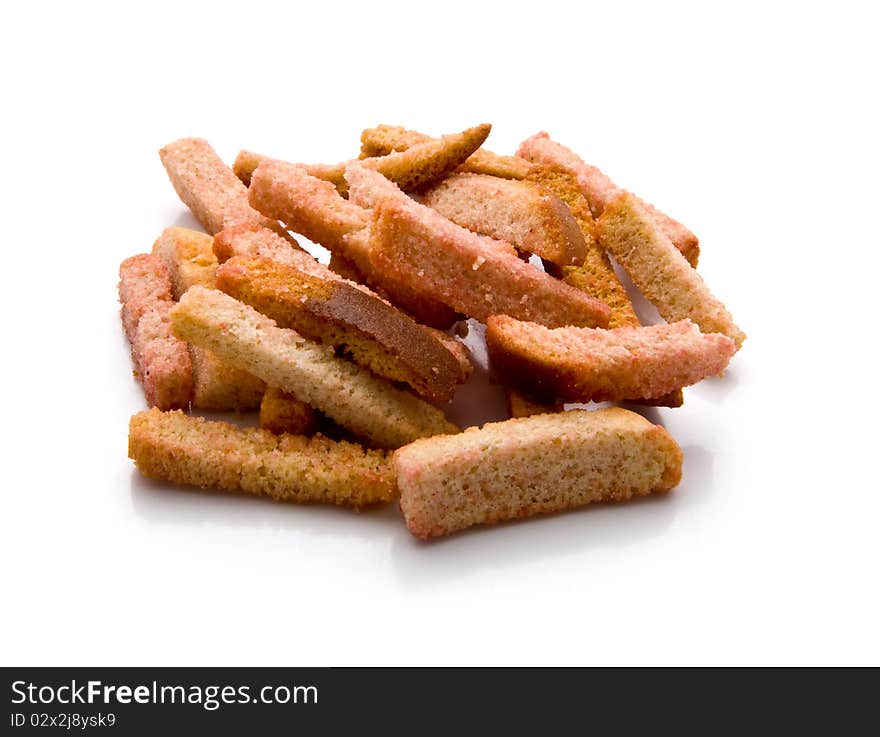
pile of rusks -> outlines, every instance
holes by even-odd
[[[681,480],[682,452],[665,429],[624,408],[565,410],[565,403],[620,402],[673,407],[682,405],[682,387],[722,373],[745,337],[696,271],[698,240],[687,228],[622,188],[543,132],[527,139],[514,156],[500,156],[482,148],[491,126],[483,125],[437,139],[399,127],[381,126],[363,131],[360,158],[335,165],[295,164],[243,151],[229,169],[204,139],[181,139],[159,151],[175,190],[207,233],[171,226],[156,240],[151,253],[130,257],[120,267],[122,319],[149,408],[130,419],[129,455],[147,477],[267,496],[280,500],[365,506],[399,499],[406,525],[415,536],[427,538],[482,524],[669,490]],[[511,419],[461,431],[446,419],[443,409],[472,371],[469,352],[459,339],[468,318],[483,322],[492,371],[506,389]],[[610,256],[667,323],[642,327]],[[186,413],[190,410],[259,412],[259,428],[211,421]],[[331,251],[329,266],[320,263],[297,243],[294,232]]]

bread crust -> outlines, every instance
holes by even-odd
[[[265,387],[264,382],[227,364],[218,357],[197,346],[188,345],[193,375],[192,406],[198,409],[213,411],[247,411],[259,407]],[[203,233],[180,227],[169,227],[164,230],[153,246],[153,254],[161,259],[171,276],[172,294],[175,301],[192,286],[199,285],[208,288],[214,288],[218,261],[213,252],[213,238]]]
[[[317,429],[319,421],[318,415],[314,409],[294,396],[273,387],[267,387],[261,399],[259,407],[259,426],[275,434],[287,433],[297,435],[310,435]]]
[[[249,205],[247,190],[231,169],[226,166],[207,141],[199,138],[184,138],[173,142],[162,148],[159,153],[162,163],[177,194],[208,232],[213,235],[228,226],[244,222],[255,223],[274,230],[285,237],[289,237],[277,224],[259,213]]]
[[[389,199],[376,208],[372,227],[371,257],[374,267],[388,278],[407,284],[416,285],[432,297],[469,316],[484,321],[492,314],[509,314],[525,319],[539,320],[549,325],[606,325],[609,317],[608,308],[593,298],[558,281],[518,258],[512,246],[470,233],[447,220],[437,213],[416,203],[408,204]]]
[[[383,156],[396,152],[405,151],[416,145],[435,140],[431,136],[396,126],[380,125],[374,128],[365,129],[361,136],[361,159]],[[479,147],[458,167],[457,172],[469,172],[511,179],[522,179],[529,172],[530,163],[521,158],[514,156],[501,156]]]
[[[271,319],[220,291],[193,287],[181,299],[171,313],[175,335],[216,353],[230,363],[262,379],[268,384],[296,396],[344,427],[379,447],[398,447],[416,438],[457,431],[440,410],[353,363],[335,355],[332,348],[309,341],[292,330],[279,328]]]
[[[391,461],[399,483],[401,508],[408,528],[414,536],[425,539],[450,533],[478,524],[488,524],[570,509],[594,502],[619,501],[671,489],[681,480],[682,452],[664,428],[656,426],[634,413],[618,408],[593,411],[579,410],[514,419],[472,428],[459,435],[414,442],[396,451]]]
[[[532,392],[540,399],[573,402],[639,400],[662,397],[676,390],[722,372],[735,352],[734,342],[721,334],[702,334],[694,323],[687,320],[672,324],[646,327],[626,327],[607,330],[568,327],[552,330],[536,323],[522,322],[500,315],[488,319],[486,341],[492,365],[510,384]]]
[[[543,164],[567,171],[576,177],[582,192],[588,200],[594,218],[598,218],[608,204],[625,191],[617,185],[597,167],[586,164],[579,156],[566,147],[552,140],[546,132],[540,132],[522,143],[517,154],[533,163]],[[699,255],[699,240],[691,231],[682,224],[646,202],[639,200],[659,228],[675,245],[692,266],[696,267]]]
[[[511,243],[520,250],[535,254],[553,263],[565,266],[579,265],[584,261],[587,245],[577,222],[568,208],[555,193],[531,181],[506,179],[478,174],[455,174],[423,193],[422,202],[457,224],[472,231]]]
[[[662,317],[670,323],[690,318],[705,333],[721,333],[731,338],[739,349],[746,336],[736,325],[727,309],[709,290],[702,278],[691,266],[657,225],[635,196],[629,193],[623,193],[608,204],[598,222],[599,243],[609,251],[626,271],[633,282],[655,306]]]
[[[388,379],[405,382],[421,395],[435,402],[444,403],[452,399],[457,385],[465,380],[458,361],[439,340],[397,309],[341,280],[325,280],[312,277],[291,267],[258,257],[234,257],[218,270],[217,284],[220,289],[272,318],[279,326],[294,329],[301,334],[349,354],[355,362]]]
[[[352,443],[333,441],[320,436],[312,438],[286,434],[277,436],[265,430],[253,428],[245,429],[223,422],[212,422],[178,412],[164,412],[154,409],[133,415],[129,429],[129,456],[145,476],[183,484],[270,497],[279,501],[304,503],[313,502],[359,507],[389,501],[394,497],[396,489],[394,476],[385,453],[364,449]]]
[[[167,269],[160,259],[150,254],[139,254],[123,261],[119,270],[120,279],[118,287],[123,327],[131,346],[136,375],[142,383],[148,405],[166,409],[188,407],[192,393],[193,371],[186,344],[171,333],[170,312],[172,305],[171,279]]]

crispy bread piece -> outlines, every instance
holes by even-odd
[[[457,431],[439,409],[335,354],[332,348],[311,342],[292,330],[279,328],[275,323],[252,308],[219,291],[195,287],[185,294],[172,312],[174,332],[180,337],[217,353],[230,363],[299,398],[358,435],[381,447],[398,447],[416,438]]]
[[[363,275],[368,284],[391,302],[412,315],[421,323],[441,329],[449,328],[457,319],[455,312],[438,301],[428,299],[415,287],[386,280],[373,268],[369,255],[369,224],[372,214],[358,204],[344,200],[331,184],[311,176],[301,168],[284,162],[271,160],[258,167],[252,178],[250,193],[251,202],[259,209],[283,221],[295,231],[351,262]],[[388,186],[400,191],[388,181]],[[384,182],[384,177],[373,174]]]
[[[560,402],[543,402],[533,398],[514,387],[505,385],[504,390],[509,418],[520,418],[527,417],[538,414],[561,412],[564,410],[564,404]]]
[[[671,436],[639,415],[620,408],[593,411],[579,410],[490,423],[455,435],[414,442],[395,452],[391,463],[397,473],[401,507],[409,531],[420,539],[443,535],[478,524],[486,524],[564,510],[595,502],[627,500],[634,496],[666,491],[677,485],[681,478],[682,452]]]
[[[517,154],[533,163],[540,163],[567,171],[576,177],[582,192],[588,199],[593,216],[598,219],[607,205],[625,190],[619,187],[606,175],[597,168],[589,165],[568,148],[552,140],[546,132],[541,132],[522,142]],[[682,253],[692,266],[696,267],[699,255],[699,239],[683,225],[649,204],[639,200],[662,231]]]
[[[704,333],[720,332],[728,336],[740,347],[746,336],[734,323],[730,314],[721,302],[712,295],[702,278],[689,264],[633,194],[622,193],[606,207],[598,222],[600,244],[611,253],[626,271],[634,283],[656,307],[663,318],[670,322],[688,318],[694,321]]]
[[[274,230],[287,237],[278,224],[257,212],[248,204],[247,189],[223,162],[206,140],[195,138],[184,138],[171,143],[160,150],[160,157],[177,194],[211,235],[215,234],[228,225],[244,222],[256,223]]]
[[[736,350],[734,341],[718,333],[702,334],[694,323],[689,320],[647,327],[626,327],[609,330],[569,327],[550,329],[536,323],[519,321],[500,314],[489,319],[486,332],[486,341],[493,366],[513,385],[534,391],[537,397],[568,402],[611,401],[659,397],[723,371]]]
[[[556,194],[534,182],[508,179],[476,174],[455,174],[423,193],[422,202],[457,224],[475,232],[508,242],[519,249],[539,256],[561,266],[571,266],[583,263],[586,253],[587,245],[576,220],[567,206]]]
[[[267,387],[260,403],[259,421],[260,427],[276,434],[310,435],[318,428],[319,418],[314,409],[294,396],[273,387]]]
[[[293,266],[304,272],[324,278],[331,272],[306,251],[298,247],[294,247],[282,237],[271,230],[252,223],[243,223],[226,228],[214,236],[213,251],[220,264],[237,255],[253,255],[268,258],[277,262]]]
[[[246,411],[259,407],[265,387],[264,382],[227,364],[218,357],[197,346],[190,345],[189,349],[193,372],[192,405],[198,409],[214,411]],[[192,286],[199,285],[208,288],[214,288],[218,263],[213,251],[213,238],[203,233],[180,227],[168,227],[153,244],[153,254],[162,259],[170,274],[172,286],[172,296],[176,300]]]
[[[596,226],[587,201],[582,193],[574,175],[562,169],[536,164],[530,171],[526,179],[539,183],[556,193],[568,206],[583,233],[587,246],[587,253],[583,265],[576,267],[560,267],[545,261],[545,270],[569,284],[598,298],[612,310],[608,328],[639,326],[640,321],[625,289],[617,277],[607,254],[596,240]],[[683,393],[678,389],[669,394],[654,399],[630,400],[634,403],[655,406],[680,407],[683,403]]]
[[[131,346],[135,372],[143,385],[147,404],[164,409],[189,406],[192,390],[193,371],[186,344],[174,337],[171,331],[169,314],[172,307],[171,280],[167,269],[159,258],[148,254],[142,254],[126,259],[120,266],[119,298],[122,305],[122,322]]]
[[[339,194],[344,195],[347,191],[348,185],[344,178],[344,172],[347,161],[331,165],[321,164],[289,164],[302,169],[312,176],[331,183],[336,187]],[[246,187],[250,186],[253,173],[262,163],[273,160],[273,158],[246,150],[241,150],[237,156],[233,166],[233,171]]]
[[[361,136],[361,159],[388,155],[394,152],[404,151],[416,145],[436,140],[422,133],[395,126],[380,125],[374,128],[365,129]],[[510,179],[521,179],[529,172],[530,163],[518,156],[500,156],[479,147],[458,169],[459,172],[468,172],[488,175]]]
[[[294,435],[277,436],[265,430],[253,428],[245,429],[223,422],[213,422],[176,412],[164,412],[154,409],[133,415],[129,430],[129,455],[143,475],[177,483],[264,495],[280,501],[299,502],[317,502],[358,507],[391,500],[395,494],[395,480],[385,452],[366,450],[356,444],[334,441],[320,436],[311,438]]]
[[[366,279],[354,264],[354,263],[337,253],[331,253],[328,264],[328,268],[343,279],[357,283],[366,284]]]
[[[291,267],[258,257],[235,257],[224,264],[217,273],[218,288],[270,317],[281,327],[294,329],[302,335],[330,346],[349,355],[357,363],[390,380],[404,382],[431,401],[443,403],[452,399],[457,385],[465,380],[456,357],[435,337],[397,309],[339,279],[329,280],[312,277]]]
[[[375,268],[390,279],[420,286],[426,294],[476,319],[485,320],[492,314],[509,314],[525,319],[540,320],[550,325],[606,325],[609,317],[608,308],[593,298],[558,281],[531,265],[520,260],[511,245],[474,234],[455,225],[434,211],[412,202],[412,206],[392,199],[377,207],[372,228],[371,257]]]
[[[414,145],[404,151],[394,152],[384,156],[362,160],[363,165],[382,174],[405,191],[419,190],[441,180],[459,166],[482,145],[491,130],[491,124],[482,124],[458,133],[444,136]]]

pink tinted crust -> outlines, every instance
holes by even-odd
[[[170,274],[167,268],[159,258],[150,254],[140,254],[122,261],[119,271],[120,279],[118,286],[119,296],[122,307],[122,320],[125,332],[129,342],[133,342],[137,324],[145,312],[150,311],[157,301],[166,299],[171,300],[172,288]]]
[[[258,222],[270,227],[276,226],[248,204],[248,190],[231,169],[227,167],[207,141],[196,138],[184,138],[171,143],[160,150],[160,157],[176,192],[210,234],[215,234],[228,225],[243,222]]]
[[[573,174],[577,179],[583,193],[587,199],[594,218],[598,218],[609,203],[625,190],[617,185],[597,167],[587,164],[569,148],[552,140],[547,132],[540,132],[522,142],[516,154],[531,162],[558,168]],[[699,254],[699,240],[686,226],[651,205],[640,200],[657,225],[682,253],[692,266],[696,267]]]
[[[454,224],[438,213],[417,203],[388,199],[376,209],[372,232],[371,257],[374,267],[389,279],[417,286],[423,293],[473,318],[484,320],[494,314],[506,314],[551,325],[607,325],[610,312],[604,304],[519,259],[512,245],[477,235]]]
[[[363,228],[369,223],[369,213],[357,205],[342,198],[330,182],[309,175],[305,169],[281,161],[264,160],[253,173],[249,193],[250,204],[265,215],[282,221],[293,230],[331,250],[339,250],[342,238],[349,233]]]
[[[192,393],[193,375],[191,361],[186,343],[173,336],[170,326],[170,311],[173,305],[170,276],[166,267],[158,257],[144,254],[127,259],[120,267],[119,293],[122,304],[122,317],[126,334],[131,344],[136,373],[143,384],[147,403],[163,410],[188,407]]]
[[[689,320],[647,327],[624,327],[607,330],[569,327],[550,329],[535,323],[521,322],[505,316],[495,316],[488,320],[486,339],[493,365],[506,380],[537,392],[542,396],[570,402],[613,401],[659,398],[671,392],[722,372],[736,351],[735,341],[719,333],[702,334],[697,326]]]

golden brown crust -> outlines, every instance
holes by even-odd
[[[630,327],[602,330],[569,327],[553,329],[500,315],[490,318],[487,325],[486,341],[493,367],[512,385],[531,392],[540,399],[569,402],[614,401],[659,397],[723,371],[735,351],[734,341],[720,334],[703,335],[691,321],[647,327]]]
[[[667,491],[679,483],[683,454],[666,430],[627,410],[616,408],[594,411],[579,410],[514,419],[470,429],[461,434],[415,442],[395,452],[391,462],[397,474],[401,507],[410,533],[424,539],[446,534],[477,524],[486,524],[564,510],[595,502],[627,500],[635,496]]]
[[[325,503],[358,507],[391,500],[395,494],[395,480],[384,452],[366,450],[355,444],[333,441],[323,437],[307,438],[295,435],[275,435],[263,429],[243,429],[224,422],[210,422],[178,412],[161,412],[155,409],[136,414],[131,419],[129,431],[129,456],[145,476],[195,486],[268,496],[280,501]]]
[[[416,145],[435,140],[424,134],[396,126],[380,125],[374,128],[366,129],[361,134],[361,159],[388,155],[394,152],[404,151]],[[489,175],[509,179],[523,179],[531,168],[529,162],[517,156],[501,156],[479,147],[456,171]]]
[[[491,124],[482,124],[458,133],[444,136],[413,145],[406,150],[394,152],[384,156],[362,160],[363,165],[380,173],[396,184],[404,191],[415,191],[426,187],[442,179],[453,171],[481,146],[491,130]]]
[[[472,231],[511,243],[520,250],[535,254],[552,262],[564,266],[580,265],[586,256],[587,244],[577,222],[568,208],[554,192],[531,181],[506,179],[476,174],[456,174],[446,179],[423,193],[421,201],[457,224]]]
[[[324,280],[312,277],[288,266],[257,257],[234,257],[218,270],[217,284],[220,289],[271,317],[279,326],[294,329],[301,334],[349,354],[355,362],[386,378],[407,383],[421,395],[439,403],[445,403],[453,397],[457,383],[462,383],[465,378],[456,359],[445,346],[410,318],[386,303],[340,280]]]
[[[292,330],[279,328],[271,319],[220,291],[193,287],[181,299],[172,312],[174,333],[181,338],[215,352],[230,363],[297,397],[358,435],[381,447],[397,447],[419,437],[457,431],[440,410],[353,363],[335,355],[332,348],[309,341]]]
[[[598,222],[599,243],[615,257],[634,283],[655,306],[662,317],[669,322],[691,319],[706,333],[718,332],[728,336],[740,347],[746,336],[734,323],[732,317],[723,304],[712,295],[702,278],[658,226],[636,197],[629,193],[623,193],[606,206]]]
[[[311,435],[317,429],[319,422],[319,416],[312,407],[290,394],[273,387],[267,387],[260,403],[259,421],[260,427],[276,434]]]

